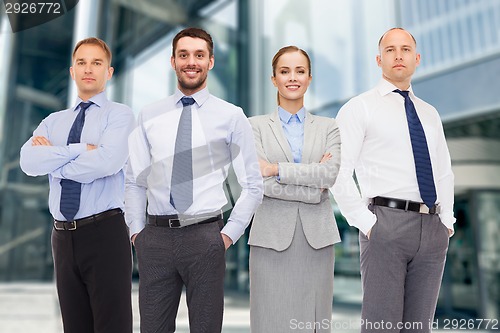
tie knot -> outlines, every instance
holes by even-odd
[[[93,104],[93,102],[81,102],[79,105],[82,110],[86,110],[89,106]]]
[[[189,106],[193,104],[194,104],[195,100],[191,97],[183,97],[182,96],[181,101],[184,107],[185,106]]]
[[[401,95],[405,98],[408,98],[409,96],[409,91],[404,91],[397,89],[392,91],[398,93]]]

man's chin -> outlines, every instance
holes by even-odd
[[[180,87],[186,90],[196,90],[203,86],[203,85],[205,81],[187,82],[183,81],[179,81],[179,83]]]

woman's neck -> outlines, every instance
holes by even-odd
[[[285,100],[281,99],[280,102],[279,106],[288,112],[292,114],[295,114],[300,111],[303,107],[303,99],[293,100]]]

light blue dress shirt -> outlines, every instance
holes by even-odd
[[[20,153],[20,166],[25,173],[32,176],[48,175],[50,188],[49,195],[49,209],[54,219],[64,221],[65,219],[60,210],[61,179],[69,179],[82,183],[82,187],[80,207],[74,219],[82,218],[114,208],[124,208],[124,169],[128,156],[128,137],[134,126],[134,114],[128,106],[107,100],[105,92],[101,92],[88,100],[94,103],[86,111],[85,123],[82,132],[80,143],[66,145],[70,129],[80,109],[79,105],[82,101],[79,97],[73,107],[51,114],[43,120],[33,133],[33,135],[23,146]],[[34,136],[44,136],[51,142],[52,146],[32,146],[32,140]],[[97,150],[87,150],[87,144],[97,145]]]
[[[302,158],[302,152],[304,137],[304,128],[305,108],[303,107],[295,114],[290,113],[278,105],[278,112],[279,116],[285,136],[290,146],[293,157],[295,163],[300,163]]]

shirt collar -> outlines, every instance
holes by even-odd
[[[278,112],[280,119],[283,123],[288,124],[290,120],[290,119],[293,115],[293,114],[287,111],[280,106],[278,106]],[[305,107],[303,107],[296,113],[298,117],[300,123],[303,123],[305,116]]]
[[[105,90],[102,92],[90,98],[87,102],[89,101],[98,106],[101,107],[108,101]],[[77,97],[76,103],[73,107],[72,110],[74,111],[77,109],[81,102],[85,102],[79,97]]]
[[[388,81],[383,78],[382,78],[377,85],[377,89],[381,96],[384,96],[392,92],[397,89],[400,89]],[[411,93],[409,94],[414,96],[412,89],[412,86],[410,85],[410,86],[407,90]]]
[[[210,94],[207,86],[201,90],[190,96],[188,97],[192,97],[195,101],[198,107],[201,107],[204,103],[209,97]],[[174,93],[174,100],[176,104],[181,102],[181,98],[185,96],[183,92],[181,92],[177,87]]]

